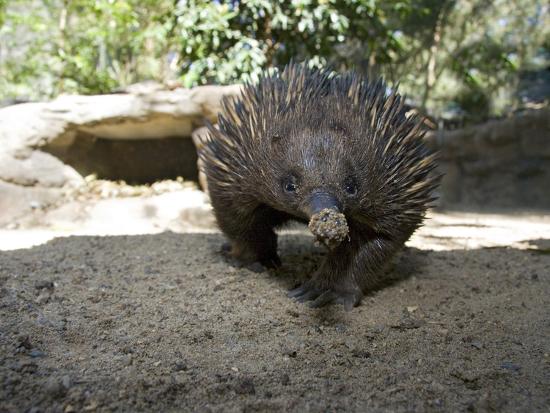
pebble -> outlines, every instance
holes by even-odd
[[[133,360],[132,361],[132,356],[129,354],[128,354],[121,357],[121,362],[123,366],[129,366],[131,365]]]
[[[51,397],[55,398],[62,397],[66,392],[67,388],[63,385],[62,380],[60,380],[54,377],[50,377],[47,382],[45,387],[46,391]]]
[[[365,350],[355,349],[354,348],[351,353],[353,357],[359,358],[363,358],[365,359],[370,357],[371,355],[371,353]]]
[[[27,335],[22,334],[17,337],[18,347],[21,347],[26,349],[29,350],[32,348],[32,344],[28,335]]]
[[[347,330],[347,326],[341,323],[338,323],[335,327],[336,332],[339,333],[345,333]]]
[[[45,353],[37,349],[32,349],[29,353],[30,357],[34,358],[45,357],[46,355]]]
[[[286,386],[290,384],[290,378],[288,374],[285,373],[281,375],[280,381],[282,385]]]
[[[296,358],[297,356],[297,351],[295,350],[290,349],[286,348],[288,349],[284,349],[282,353],[284,353],[282,354],[291,358]]]
[[[177,361],[174,366],[173,371],[185,371],[189,368],[188,367],[185,362],[181,361]]]
[[[297,318],[301,315],[299,313],[293,310],[289,309],[288,310],[287,308],[286,313],[289,315],[295,318]]]
[[[518,365],[514,364],[511,362],[504,362],[501,364],[501,368],[515,372],[519,372],[521,369],[522,368]]]
[[[42,305],[48,303],[48,302],[50,299],[51,295],[47,292],[45,293],[40,293],[36,300],[35,300],[37,304]]]
[[[61,379],[61,384],[62,382],[63,387],[65,387],[65,389],[69,389],[72,385],[72,382],[69,376],[68,375],[64,375]]]
[[[67,404],[64,410],[64,413],[72,413],[76,412],[75,407],[70,404]]]
[[[416,329],[425,325],[427,323],[423,320],[417,319],[410,317],[403,317],[399,322],[398,324],[391,325],[390,327],[400,330]]]
[[[238,381],[235,386],[235,392],[238,394],[245,394],[254,395],[256,392],[254,384],[252,379],[250,378],[243,378]]]
[[[40,280],[35,283],[35,288],[38,289],[54,289],[54,284],[52,281],[48,280]]]

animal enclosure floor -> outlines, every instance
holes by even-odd
[[[144,235],[96,236],[71,236],[26,249],[0,252],[0,412],[158,411],[241,412],[486,411],[533,412],[550,410],[550,273],[549,236],[508,243],[508,248],[477,242],[455,245],[460,236],[444,230],[446,216],[439,216],[395,261],[388,276],[394,281],[367,296],[359,307],[347,313],[339,305],[314,310],[286,298],[286,292],[313,271],[322,256],[309,236],[297,232],[280,236],[281,270],[258,272],[229,264],[218,252],[223,239],[220,234],[163,233]],[[495,225],[488,223],[485,230],[499,233]],[[484,230],[478,225],[471,225],[471,231]],[[428,249],[416,248],[425,240]]]

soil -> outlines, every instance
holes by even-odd
[[[530,248],[509,247],[436,249],[406,248],[395,261],[388,273],[391,282],[370,294],[350,313],[337,305],[314,310],[286,298],[286,292],[308,276],[323,256],[305,231],[283,234],[280,238],[281,269],[267,272],[260,267],[242,268],[225,260],[219,251],[224,238],[219,234],[162,232],[158,234],[122,236],[70,236],[30,248],[0,252],[0,412],[161,411],[235,412],[416,411],[478,411],[541,412],[550,410],[550,257],[547,238],[529,240]]]

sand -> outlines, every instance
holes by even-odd
[[[303,228],[280,235],[280,253],[284,266],[276,271],[262,271],[261,267],[242,268],[225,260],[219,251],[224,237],[214,231],[176,233],[155,226],[160,232],[142,235],[80,235],[58,238],[36,246],[0,252],[0,412],[146,411],[263,412],[387,411],[391,412],[458,411],[541,412],[550,410],[550,224],[547,217],[437,213],[394,262],[388,274],[389,283],[367,295],[360,306],[346,313],[340,305],[313,310],[286,297],[286,292],[310,275],[324,254]],[[39,243],[60,234],[52,229],[34,229],[43,235]],[[7,247],[6,237],[18,231],[4,231],[0,236]]]

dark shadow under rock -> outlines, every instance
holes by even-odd
[[[83,134],[81,131],[70,146],[47,145],[43,149],[72,167],[83,176],[95,173],[99,179],[122,180],[134,184],[151,183],[160,180],[181,177],[187,180],[198,181],[197,161],[198,155],[190,137],[179,137],[144,139],[105,139]]]

